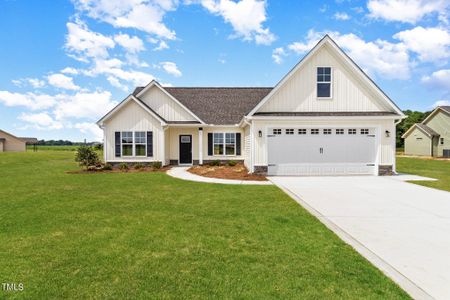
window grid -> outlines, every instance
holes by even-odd
[[[319,133],[319,129],[311,129],[311,134],[314,135],[318,135]]]
[[[330,98],[331,96],[331,67],[318,67],[317,70],[317,97],[320,98]]]
[[[228,156],[232,156],[236,155],[236,134],[234,133],[213,133],[213,155],[215,156],[224,155]]]
[[[332,134],[332,130],[330,129],[323,129],[323,133],[324,135],[328,135]]]
[[[344,133],[344,129],[336,129],[336,135],[343,135]]]
[[[286,129],[285,131],[286,135],[293,135],[294,133],[294,129]]]
[[[361,135],[368,135],[369,133],[369,129],[364,128],[360,130]]]
[[[124,156],[133,156],[133,132],[125,131],[126,132],[121,132],[121,155]]]
[[[146,132],[141,131],[133,133],[135,134],[134,140],[135,142],[135,156],[146,156]]]
[[[351,135],[355,135],[357,131],[355,130],[357,129],[348,129],[348,134]]]
[[[298,129],[298,134],[303,135],[305,135],[307,132],[307,130],[305,129]]]
[[[281,129],[273,129],[273,134],[276,135],[281,135],[282,131]]]

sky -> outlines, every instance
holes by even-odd
[[[103,135],[95,122],[129,94],[137,86],[145,85],[154,79],[166,86],[274,86],[327,32],[362,69],[403,109],[427,111],[438,105],[450,105],[450,0],[337,0],[333,1],[207,0],[45,0],[36,1],[16,0],[0,0],[0,128],[18,136],[30,136],[42,139],[60,139],[76,141],[101,141]]]

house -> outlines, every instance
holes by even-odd
[[[415,124],[404,133],[402,137],[405,141],[405,154],[412,155],[418,155],[440,157],[450,157],[450,106],[441,106],[433,110],[423,122]]]
[[[164,165],[181,165],[202,164],[215,160],[228,160],[243,161],[250,172],[274,175],[304,175],[389,174],[395,171],[395,124],[406,117],[387,95],[326,35],[274,88],[190,87],[164,87],[154,80],[146,86],[138,88],[97,122],[104,133],[104,160],[111,163],[160,161]]]
[[[13,135],[5,131],[1,130],[0,131],[0,152],[13,151],[17,151],[17,152],[26,150],[26,142],[20,138]]]

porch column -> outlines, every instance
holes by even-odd
[[[198,136],[199,144],[198,143],[199,150],[199,165],[202,165],[203,163],[203,129],[204,128],[200,127],[198,133],[199,131],[199,138]]]

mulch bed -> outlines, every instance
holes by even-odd
[[[131,167],[127,170],[122,170],[117,167],[115,167],[111,170],[86,170],[84,169],[67,171],[64,173],[71,174],[83,174],[104,173],[132,173],[153,172],[165,172],[170,169],[170,166],[160,167],[159,169],[150,167],[146,167],[139,169],[135,169]]]
[[[243,180],[266,181],[266,177],[261,175],[249,174],[247,168],[242,164],[238,164],[234,166],[223,165],[219,166],[211,166],[207,165],[199,166],[194,166],[188,169],[188,171],[194,174],[205,177],[225,179]]]

